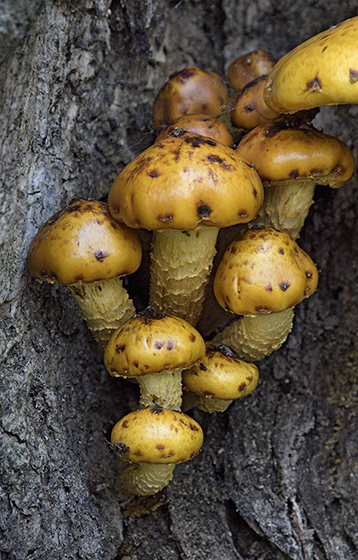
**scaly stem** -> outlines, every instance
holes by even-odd
[[[156,309],[183,318],[193,325],[197,322],[202,310],[208,278],[212,268],[213,261],[216,251],[215,247],[219,229],[215,227],[201,226],[192,231],[168,230],[156,230],[152,248],[151,261],[151,285],[150,304]]]
[[[282,346],[292,329],[294,313],[292,307],[278,313],[272,313],[267,315],[245,316],[241,317],[236,321],[227,327],[214,338],[215,342],[219,342],[224,344],[230,348],[238,356],[248,360],[259,360],[270,354]]]
[[[136,495],[145,496],[152,495],[158,492],[168,485],[173,476],[173,473],[175,466],[174,464],[155,464],[143,463],[137,464],[133,463],[126,466],[122,473],[120,483],[120,490],[123,497],[128,497],[132,495]]]
[[[167,370],[159,373],[140,376],[136,377],[141,390],[140,405],[143,408],[155,406],[180,411],[182,400],[182,390],[181,369],[175,370]]]
[[[116,277],[110,280],[100,281],[89,283],[77,283],[70,286],[73,295],[76,301],[82,315],[98,344],[104,350],[112,334],[119,326],[136,313],[134,305],[123,285],[120,277]]]
[[[264,184],[265,195],[263,204],[258,213],[256,219],[249,223],[251,228],[254,225],[261,225],[275,228],[288,234],[294,239],[298,237],[313,201],[315,185],[312,180],[293,179],[282,184],[271,184],[269,187]]]

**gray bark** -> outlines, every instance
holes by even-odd
[[[76,195],[105,200],[112,182],[123,166],[152,142],[154,137],[151,108],[156,91],[170,73],[190,64],[225,75],[228,64],[238,55],[261,46],[278,57],[313,34],[356,14],[355,1],[253,0],[191,1],[50,0],[34,3],[31,11],[23,0],[24,13],[0,10],[2,26],[0,82],[1,208],[0,296],[1,418],[0,557],[7,560],[64,559],[203,559],[354,560],[358,547],[358,435],[358,287],[357,180],[337,192],[319,188],[299,242],[317,263],[321,272],[318,292],[297,307],[294,328],[285,347],[260,364],[262,383],[252,395],[233,404],[224,414],[192,413],[206,431],[203,451],[195,460],[177,467],[164,505],[149,515],[125,519],[115,485],[120,463],[105,443],[115,422],[137,405],[137,387],[110,378],[66,287],[40,285],[29,276],[26,259],[28,247],[39,225]],[[357,106],[323,108],[316,124],[345,141],[357,155]],[[145,303],[147,259],[129,286],[139,307]],[[223,319],[209,293],[207,319],[199,323],[206,335]],[[222,235],[221,248],[228,239]]]

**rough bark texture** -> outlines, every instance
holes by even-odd
[[[137,0],[35,1],[18,25],[13,11],[1,31],[9,34],[0,71],[1,218],[0,288],[1,292],[0,376],[1,438],[0,557],[7,560],[101,559],[230,560],[352,560],[357,558],[358,464],[358,284],[357,181],[336,192],[319,187],[299,242],[317,263],[321,273],[318,292],[296,308],[294,328],[285,346],[260,364],[262,383],[252,395],[233,404],[225,413],[209,415],[198,411],[193,413],[206,432],[203,452],[191,462],[178,466],[168,488],[168,502],[151,514],[138,518],[123,518],[115,483],[121,465],[105,443],[115,422],[136,406],[137,387],[109,378],[95,345],[66,287],[40,285],[28,276],[26,261],[28,246],[40,224],[77,194],[105,200],[113,180],[122,167],[153,140],[151,104],[158,87],[174,71],[191,64],[223,74],[232,58],[261,46],[278,57],[308,37],[357,13],[355,0],[267,0],[154,1]],[[357,106],[323,109],[315,124],[348,143],[357,156]],[[205,335],[228,317],[219,313],[211,298],[200,324]],[[145,305],[148,283],[140,283],[149,262],[147,258],[130,286],[138,306]],[[221,246],[235,234],[235,228],[221,235]]]

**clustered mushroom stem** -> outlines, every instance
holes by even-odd
[[[315,185],[311,180],[297,180],[293,179],[282,185],[272,185],[265,188],[265,193],[264,202],[258,213],[257,217],[250,223],[250,227],[257,225],[264,225],[286,233],[295,240],[298,237],[313,201]]]
[[[260,360],[269,355],[282,346],[292,329],[294,313],[293,308],[289,308],[283,311],[266,315],[248,316],[243,316],[227,327],[214,338],[215,342],[223,343],[239,356],[245,359],[252,360]]]
[[[82,316],[100,347],[104,350],[114,331],[129,318],[135,314],[135,308],[133,303],[124,287],[120,276],[109,280],[89,283],[77,283],[70,286],[73,295],[80,310]]]
[[[152,406],[159,406],[159,407],[178,411],[181,409],[182,399],[182,386],[181,369],[174,370],[168,370],[155,374],[141,376],[136,378],[141,389],[140,406],[144,408]]]
[[[124,498],[132,495],[149,496],[158,492],[168,485],[173,476],[175,465],[173,464],[159,464],[141,463],[137,464],[133,463],[125,467],[121,475],[120,485],[121,485],[120,491]]]
[[[150,305],[159,310],[183,318],[194,325],[199,318],[203,305],[207,283],[216,251],[216,244],[219,228],[211,226],[201,226],[192,231],[170,230],[160,230],[155,232],[151,256],[151,284]]]
[[[233,399],[227,400],[217,398],[213,398],[207,397],[203,395],[197,395],[191,391],[186,391],[183,396],[183,411],[185,411],[195,407],[205,412],[211,413],[216,412],[222,412],[226,411],[233,401]]]

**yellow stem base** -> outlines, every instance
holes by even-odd
[[[120,491],[123,497],[128,497],[132,495],[147,496],[155,494],[168,485],[173,476],[175,465],[173,464],[150,464],[146,463],[136,464],[131,463],[125,467],[122,473],[120,483]]]
[[[227,327],[215,337],[215,342],[220,342],[227,346],[240,357],[249,360],[259,360],[270,354],[282,346],[292,329],[294,313],[292,307],[282,312],[265,315],[249,316],[242,317]]]
[[[123,287],[121,278],[117,277],[110,280],[87,283],[76,283],[70,287],[82,315],[97,342],[102,349],[105,349],[112,334],[121,324],[134,315],[136,311],[134,305],[127,292]]]
[[[213,260],[216,252],[216,242],[219,229],[215,227],[202,226],[193,231],[163,230],[155,232],[151,258],[151,283],[150,304],[156,309],[182,318],[195,325],[201,313],[205,297],[206,286],[212,267]]]
[[[143,408],[157,406],[163,408],[175,410],[179,411],[181,409],[182,399],[182,386],[181,369],[176,370],[169,370],[154,374],[142,376],[136,378],[140,387],[141,392],[140,401],[140,406]]]

